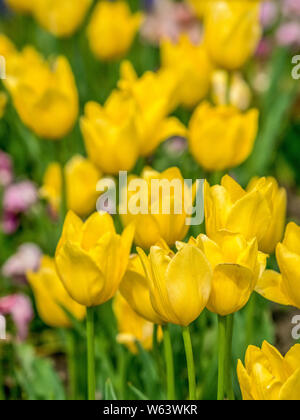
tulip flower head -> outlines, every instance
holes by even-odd
[[[121,64],[121,79],[119,82],[119,87],[128,97],[132,99],[136,106],[135,121],[139,143],[139,154],[144,157],[149,156],[153,153],[160,143],[175,135],[186,136],[186,129],[182,123],[175,117],[168,117],[169,113],[173,111],[177,105],[177,96],[176,91],[178,87],[178,80],[174,72],[167,70],[161,70],[155,73],[148,71],[140,78],[136,75],[135,71],[130,62],[126,61]]]
[[[252,152],[258,129],[258,110],[253,109],[245,113],[243,113],[235,107],[231,105],[222,105],[214,107],[207,102],[202,102],[196,109],[190,121],[189,128],[189,143],[191,152],[196,161],[207,171],[220,171],[238,166],[244,162]]]
[[[211,76],[213,69],[213,67],[204,47],[202,44],[194,45],[187,36],[182,35],[177,43],[167,40],[163,40],[161,44],[161,56],[162,68],[171,70],[178,77],[178,85],[177,94],[179,103],[186,107],[191,108],[198,104],[206,95],[209,89]]]
[[[253,346],[249,346],[246,353],[245,368],[240,360],[237,369],[239,381],[244,401],[245,400],[300,400],[300,344],[294,345],[284,357],[279,353],[277,349],[265,341],[261,348]]]
[[[88,10],[92,2],[91,0],[34,0],[33,14],[42,27],[57,37],[67,37],[72,35],[76,31],[83,21]]]
[[[54,259],[47,256],[44,256],[41,261],[41,265],[38,271],[36,272],[31,271],[27,272],[27,278],[34,292],[37,308],[41,319],[48,325],[54,327],[71,327],[71,322],[64,309],[77,319],[81,320],[85,317],[86,309],[84,306],[80,305],[70,297],[57,274]]]
[[[260,280],[257,286],[256,291],[266,298],[274,302],[284,305],[294,306],[300,309],[300,259],[300,227],[294,223],[290,223],[287,227],[283,242],[278,244],[276,250],[276,255],[281,274],[271,270],[266,271]]]
[[[104,0],[105,1],[99,1],[95,8],[87,30],[87,34],[91,50],[98,59],[110,61],[122,58],[128,51],[141,24],[143,17],[142,13],[138,13],[132,14],[126,1],[117,1],[113,2]]]
[[[214,241],[209,238],[205,235],[201,235],[196,239],[190,238],[190,244],[198,247],[205,255],[211,265],[213,271],[211,292],[207,306],[210,311],[222,316],[233,314],[243,308],[247,303],[260,277],[265,269],[267,256],[259,252],[256,238],[248,242],[242,235],[232,233],[225,231],[219,231]]]
[[[118,293],[114,299],[113,306],[114,313],[117,319],[118,329],[117,341],[122,344],[126,345],[131,352],[135,354],[138,353],[138,348],[136,344],[137,340],[142,345],[145,350],[152,350],[153,333],[154,325],[138,315],[130,306],[120,293]],[[162,337],[162,332],[160,328],[158,337],[160,341]]]
[[[212,270],[210,264],[202,251],[196,247],[191,245],[186,245],[175,254],[170,250],[156,246],[151,247],[149,256],[147,257],[143,250],[138,247],[138,250],[147,278],[150,290],[151,301],[154,309],[162,320],[166,323],[171,323],[183,326],[187,326],[199,317],[208,302],[211,290]]]
[[[15,294],[0,298],[0,315],[11,315],[13,321],[16,327],[17,331],[17,339],[21,341],[25,341],[28,335],[29,325],[32,320],[34,316],[32,305],[31,301],[29,297],[22,294]]]
[[[245,191],[234,179],[227,175],[222,178],[221,185],[210,186],[206,181],[205,188],[205,209],[206,231],[208,236],[213,239],[219,230],[225,229],[231,232],[240,233],[249,241],[253,238],[257,238],[259,244],[267,233],[272,221],[272,214],[269,201],[269,196],[265,194],[265,189],[255,188],[250,191]],[[272,183],[268,185],[272,188]]]
[[[58,273],[66,289],[72,298],[80,304],[88,307],[97,306],[110,300],[115,294],[118,289],[127,268],[134,232],[134,228],[132,224],[126,228],[121,236],[116,233],[114,226],[112,217],[106,213],[94,213],[84,223],[70,210],[66,217],[61,238],[58,244],[56,251],[55,260]]]
[[[7,78],[4,83],[12,97],[14,105],[23,123],[37,135],[43,138],[51,140],[56,140],[60,139],[69,133],[72,129],[75,123],[78,113],[78,95],[74,77],[70,66],[65,57],[61,56],[56,59],[51,65],[44,60],[32,47],[26,47],[22,52],[14,55],[7,61]]]
[[[205,9],[204,26],[205,40],[205,46],[212,60],[219,66],[231,70],[240,69],[254,53],[260,40],[262,32],[260,21],[260,0],[246,0],[240,1],[222,0],[220,1],[213,1],[207,2],[207,6]]]
[[[130,177],[128,184],[127,192],[123,190],[121,196],[120,213],[123,224],[126,226],[134,221],[136,227],[135,236],[135,243],[145,249],[148,249],[162,238],[169,246],[174,245],[176,241],[184,239],[188,231],[187,217],[188,203],[192,206],[193,196],[192,189],[185,182],[178,168],[170,168],[161,173],[146,167],[142,173],[141,178],[135,177]],[[131,183],[137,187],[141,187],[138,193],[131,188]],[[125,208],[125,200],[124,196],[127,196],[127,208]]]
[[[93,163],[105,174],[116,174],[120,171],[129,171],[133,169],[137,160],[139,152],[139,143],[135,121],[135,103],[129,98],[125,97],[123,93],[115,90],[110,96],[103,107],[95,102],[89,102],[85,108],[85,114],[81,119],[81,130],[83,135],[88,156]]]

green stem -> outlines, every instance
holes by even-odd
[[[76,359],[75,355],[76,353],[76,349],[75,336],[74,332],[71,330],[67,332],[67,355],[68,361],[69,383],[69,396],[70,400],[77,400],[77,378]]]
[[[250,344],[254,344],[253,340],[254,334],[254,321],[255,317],[256,301],[256,297],[255,293],[253,293],[250,299],[246,308],[246,331],[245,350]]]
[[[226,395],[229,400],[234,400],[235,398],[233,389],[232,366],[232,346],[233,332],[234,320],[234,316],[233,314],[226,317],[226,364],[225,381],[225,385]]]
[[[175,400],[175,387],[174,368],[173,353],[171,341],[170,328],[168,324],[164,329],[164,351],[166,364],[167,382],[167,399],[170,400]]]
[[[183,327],[182,331],[185,349],[187,364],[188,371],[189,387],[189,399],[191,400],[195,400],[196,398],[196,386],[195,367],[193,353],[190,331],[190,330],[188,326],[187,327]]]
[[[218,395],[217,399],[220,400],[224,400],[225,396],[225,376],[226,354],[226,317],[220,316],[218,318],[218,348],[219,352],[218,365]]]
[[[4,363],[4,350],[3,352],[4,346],[1,346],[1,342],[0,344],[0,401],[2,401],[5,399],[4,386],[4,373],[3,369]]]
[[[87,361],[88,383],[88,400],[95,400],[95,357],[94,346],[95,348],[94,341],[94,308],[90,307],[92,308],[87,308],[87,318],[86,322],[87,340]]]

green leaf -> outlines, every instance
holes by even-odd
[[[108,378],[105,384],[105,400],[116,400],[118,399],[115,392],[113,385],[110,379]]]

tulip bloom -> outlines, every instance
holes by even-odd
[[[177,76],[178,80],[177,94],[179,103],[186,107],[191,108],[198,104],[206,95],[209,89],[211,76],[213,69],[213,67],[209,58],[203,45],[194,45],[187,36],[182,35],[177,44],[175,44],[168,40],[161,41],[161,57],[162,67],[170,71]]]
[[[142,13],[138,13],[132,14],[127,3],[124,1],[109,2],[111,1],[101,1],[96,5],[87,30],[87,34],[91,50],[98,59],[108,61],[118,59],[125,55],[129,49],[140,26],[143,18]]]
[[[125,97],[122,92],[114,91],[103,106],[93,102],[89,102],[85,107],[85,114],[81,119],[81,129],[84,139],[87,152],[90,159],[103,173],[110,174],[118,174],[119,171],[131,171],[135,165],[138,158],[139,150],[139,143],[135,121],[135,105],[133,101]]]
[[[175,117],[168,117],[168,114],[176,108],[177,104],[177,95],[178,81],[176,76],[173,71],[167,70],[161,70],[156,73],[148,71],[139,79],[136,73],[130,62],[123,62],[121,68],[121,78],[119,86],[126,96],[132,99],[135,105],[136,109],[134,116],[139,143],[139,155],[146,157],[151,155],[162,142],[175,135],[182,136],[186,136],[186,129],[182,123]]]
[[[28,336],[29,324],[33,320],[34,316],[31,299],[27,296],[22,294],[16,294],[5,296],[0,298],[0,315],[10,315],[16,327],[17,331],[17,339],[21,341],[25,341]]]
[[[73,211],[80,216],[85,216],[95,211],[98,194],[96,190],[97,183],[101,177],[100,171],[87,159],[79,155],[76,155],[67,163],[64,169],[65,173],[67,208]],[[44,183],[40,191],[42,197],[49,201],[51,208],[54,213],[58,213],[61,202],[62,188],[62,173],[60,165],[57,163],[52,163],[48,167],[44,176]]]
[[[162,320],[153,308],[151,301],[147,278],[141,261],[138,255],[132,255],[130,258],[127,270],[120,286],[120,291],[122,295],[126,300],[130,306],[138,315],[151,323],[158,324],[163,324]]]
[[[91,0],[34,0],[33,13],[34,16],[41,26],[54,35],[58,37],[67,37],[72,35],[76,31],[83,21],[92,2]]]
[[[26,47],[22,53],[16,54],[10,57],[7,62],[7,79],[3,81],[12,96],[14,105],[23,123],[40,137],[51,140],[56,140],[60,139],[69,133],[72,129],[75,123],[78,113],[78,95],[74,77],[70,66],[65,57],[61,56],[57,58],[51,66],[31,47]]]
[[[171,323],[186,327],[196,319],[198,318],[208,302],[211,290],[212,270],[210,264],[202,251],[196,247],[191,245],[186,245],[174,255],[170,250],[161,248],[158,246],[151,247],[149,256],[147,257],[143,250],[139,248],[138,250],[149,284],[151,300],[154,310],[165,323]]]
[[[134,177],[128,178],[129,186],[132,181],[143,184],[138,193],[128,187],[127,192],[127,196],[128,208],[125,208],[124,198],[126,191],[122,191],[121,197],[120,210],[122,222],[126,226],[134,221],[136,227],[135,236],[135,243],[145,249],[148,249],[162,238],[169,246],[174,245],[176,241],[184,239],[188,231],[189,227],[186,222],[188,216],[186,212],[187,210],[185,203],[192,205],[192,192],[185,183],[179,169],[174,167],[167,170],[161,173],[155,171],[150,168],[145,168],[140,178]],[[157,182],[159,196],[157,196],[153,187],[153,182]],[[176,212],[176,207],[179,203],[179,199],[181,199],[181,209]],[[170,183],[164,189],[164,180]],[[138,203],[141,205],[134,205]]]
[[[300,268],[300,227],[294,223],[290,223],[287,227],[283,243],[278,243],[276,250],[276,255],[281,274],[271,270],[266,271],[257,286],[256,291],[266,298],[280,304],[294,306],[300,309]]]
[[[205,12],[204,22],[205,44],[211,58],[218,66],[233,70],[242,67],[246,62],[254,53],[260,40],[262,32],[260,21],[260,2],[256,0],[233,1],[229,0],[221,0],[208,2]]]
[[[71,327],[71,322],[64,310],[65,309],[78,320],[82,320],[85,316],[86,311],[85,307],[80,305],[71,298],[65,289],[58,276],[56,271],[54,259],[47,256],[44,256],[41,261],[41,265],[38,271],[36,272],[31,271],[26,274],[35,296],[37,308],[41,319],[48,325],[54,327]]]
[[[246,160],[252,152],[258,129],[258,111],[253,109],[243,114],[238,109],[233,106],[221,106],[213,107],[207,102],[202,102],[196,109],[190,121],[189,128],[189,143],[192,155],[195,159],[205,170],[212,171],[220,171],[238,166]]]
[[[250,182],[247,188],[247,192],[258,191],[264,195],[267,201],[271,215],[271,221],[265,234],[259,242],[259,249],[266,253],[271,254],[274,252],[277,244],[281,241],[283,234],[285,225],[287,204],[287,196],[285,188],[279,188],[278,183],[275,178],[268,177],[266,178],[253,178]]]
[[[115,294],[125,273],[127,266],[134,233],[132,224],[126,228],[121,236],[116,233],[114,226],[112,217],[106,213],[94,213],[84,223],[70,210],[66,217],[61,238],[58,244],[56,251],[55,260],[58,273],[66,289],[72,298],[80,304],[89,307],[97,306],[110,300]]]
[[[208,236],[213,239],[219,230],[224,229],[242,234],[248,241],[255,237],[259,242],[265,237],[272,220],[272,214],[268,200],[269,198],[264,191],[256,188],[247,193],[234,179],[227,175],[222,178],[221,185],[210,186],[207,182],[205,185],[205,209],[206,231]]]
[[[284,357],[279,353],[277,349],[265,341],[261,349],[254,346],[249,346],[246,353],[245,368],[239,359],[237,371],[240,385],[244,401],[245,400],[300,400],[300,344],[295,344]]]
[[[134,311],[121,294],[118,293],[114,299],[113,306],[114,313],[117,319],[118,329],[117,341],[122,344],[126,345],[129,350],[135,354],[139,353],[136,345],[136,341],[140,342],[140,343],[145,350],[151,350],[153,337],[154,324],[141,317]],[[158,338],[162,339],[162,332],[160,328]]]
[[[203,252],[213,268],[212,287],[207,307],[210,311],[216,313],[221,316],[226,316],[235,313],[244,307],[247,303],[255,287],[265,268],[267,256],[259,252],[256,239],[248,241],[241,235],[224,231],[220,231],[216,236],[216,242],[210,239],[205,235],[200,235],[196,240],[192,238],[189,243],[195,245]]]

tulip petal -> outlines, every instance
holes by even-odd
[[[245,196],[246,194],[245,190],[230,176],[229,175],[225,175],[221,180],[221,184],[226,190],[229,193],[232,203],[234,203]]]
[[[283,243],[288,249],[289,251],[299,255],[300,253],[300,226],[297,226],[295,223],[291,222],[292,223],[289,223],[286,229],[285,237]]]
[[[247,371],[240,360],[238,362],[237,370],[238,378],[243,398],[243,400],[248,401],[252,400],[254,399],[251,394],[251,381],[250,376],[249,376]]]
[[[83,248],[87,251],[95,246],[98,241],[104,234],[108,232],[115,233],[114,223],[112,217],[107,213],[101,212],[95,212],[90,216],[84,224],[82,232],[82,240],[81,244]]]
[[[293,401],[294,400],[300,400],[300,369],[298,369],[287,381],[283,386],[280,392],[279,396],[279,400]]]
[[[88,307],[98,305],[99,300],[105,283],[105,278],[91,257],[78,245],[67,241],[59,250],[56,255],[55,260],[58,273],[67,291],[74,300],[80,304]]]
[[[74,242],[79,242],[81,237],[81,232],[83,225],[83,223],[81,219],[72,211],[68,211],[64,222],[63,231],[61,237],[57,246],[56,253],[58,253],[60,249],[67,241]]]
[[[282,244],[278,244],[276,252],[277,260],[282,274],[283,280],[283,287],[285,292],[294,303],[297,308],[300,308],[300,273],[299,269],[300,265],[300,255],[290,252],[286,246]]]
[[[287,364],[292,371],[293,372],[299,369],[300,369],[300,344],[295,344],[288,352],[286,355],[284,359]]]
[[[285,382],[288,378],[288,376],[283,368],[284,360],[284,359],[278,350],[267,342],[268,341],[264,341],[261,349],[269,361],[271,366],[271,373],[281,382]]]
[[[180,325],[187,326],[197,318],[205,307],[208,301],[211,288],[212,269],[207,259],[201,250],[191,245],[185,245],[174,257],[168,265],[166,276],[166,287],[169,299]]]
[[[282,276],[278,273],[272,270],[266,270],[263,274],[259,279],[255,291],[265,298],[273,302],[283,305],[294,306],[293,302],[290,299],[286,294],[282,286],[283,281]]]

